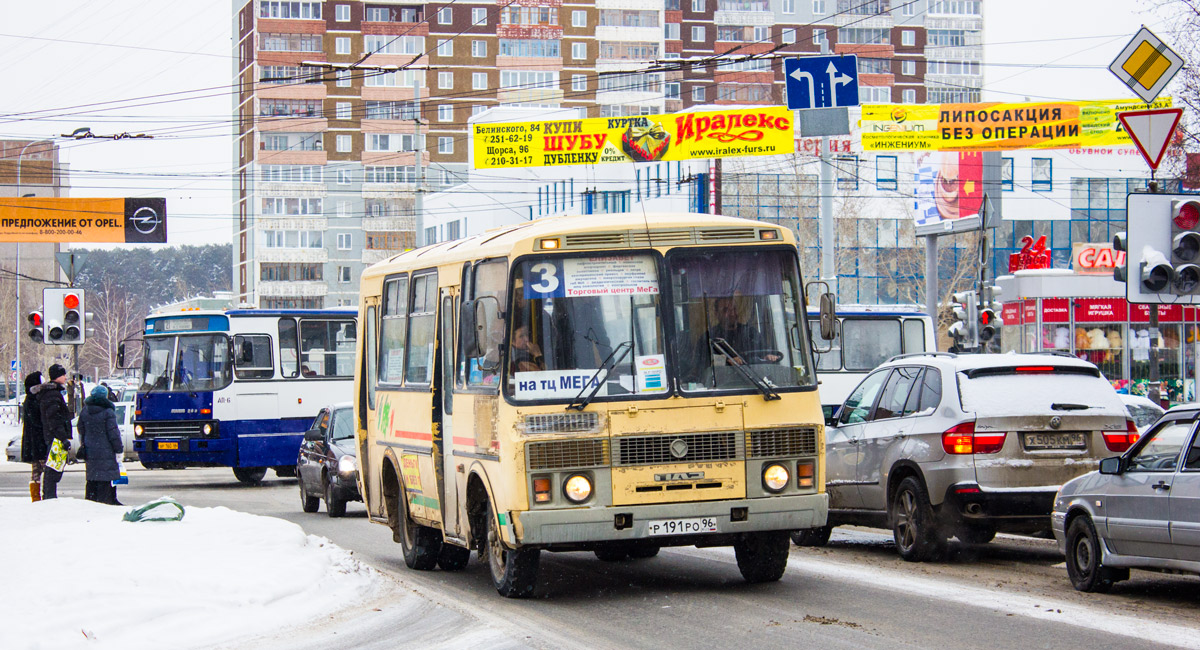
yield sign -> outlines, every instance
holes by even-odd
[[[1120,112],[1117,116],[1125,129],[1152,170],[1157,170],[1172,135],[1181,117],[1182,109],[1178,108]]]

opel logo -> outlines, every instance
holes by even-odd
[[[1061,417],[1057,416],[1053,416],[1049,421],[1049,426],[1053,429],[1060,429],[1062,422]]]
[[[141,234],[146,235],[153,233],[161,222],[161,218],[152,207],[144,206],[137,209],[133,214],[131,218],[135,229]]]
[[[672,456],[677,459],[683,459],[687,454],[689,449],[687,442],[680,438],[677,438],[670,443],[669,449]]]

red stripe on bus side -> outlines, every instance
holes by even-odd
[[[426,441],[432,441],[432,433],[427,433],[404,431],[394,431],[394,436],[396,437],[415,440]]]
[[[461,437],[453,437],[453,444],[456,445],[469,446],[474,447],[476,443],[474,438]]]

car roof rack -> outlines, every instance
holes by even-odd
[[[928,356],[955,358],[959,356],[953,353],[937,351],[925,351],[921,352],[915,352],[896,355],[888,359],[886,363],[902,359],[915,357]]]

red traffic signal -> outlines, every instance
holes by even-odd
[[[63,300],[63,306],[67,309],[78,309],[80,302],[78,294],[69,293],[64,295]]]
[[[1184,201],[1172,201],[1172,219],[1176,227],[1185,230],[1195,229],[1200,222],[1200,202],[1188,200]]]

